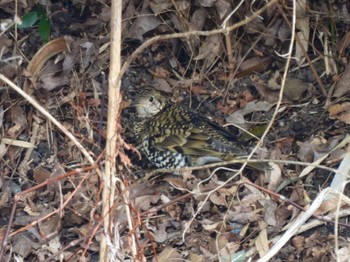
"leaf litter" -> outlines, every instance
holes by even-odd
[[[306,1],[299,3],[296,19],[299,43],[295,41],[291,66],[283,94],[283,104],[258,154],[264,159],[271,159],[271,169],[264,173],[245,169],[243,175],[236,172],[239,166],[231,166],[189,171],[185,176],[163,173],[148,181],[142,180],[152,167],[132,151],[123,151],[118,159],[119,178],[126,182],[135,232],[128,232],[125,199],[114,195],[114,208],[111,212],[121,239],[116,252],[121,261],[131,255],[130,241],[131,234],[138,239],[137,248],[143,261],[163,261],[171,259],[184,259],[192,261],[230,261],[238,258],[256,261],[269,253],[275,238],[283,235],[324,189],[335,187],[332,172],[348,170],[344,162],[349,150],[349,143],[342,144],[349,129],[349,115],[347,79],[349,74],[349,46],[347,26],[350,21],[343,19],[350,6],[345,2],[336,2],[326,6]],[[81,260],[94,261],[98,260],[99,242],[105,232],[101,223],[101,192],[103,183],[76,145],[0,79],[0,191],[0,239],[6,239],[4,259],[31,261]],[[227,123],[246,128],[252,135],[240,142],[251,149],[270,120],[279,97],[285,60],[280,54],[286,53],[291,34],[291,2],[276,5],[249,23],[225,36],[221,34],[186,36],[169,40],[162,39],[143,50],[122,78],[122,89],[125,100],[130,100],[144,85],[151,84],[171,97],[175,102],[184,104],[223,125]],[[109,62],[109,2],[91,3],[86,5],[76,2],[68,5],[58,2],[51,5],[52,40],[65,36],[62,51],[57,53],[47,47],[47,54],[38,61],[32,58],[44,45],[34,27],[17,31],[20,55],[14,51],[13,28],[0,35],[0,73],[20,86],[26,86],[28,92],[74,135],[89,151],[94,160],[103,162],[104,156],[107,97],[106,75]],[[198,30],[207,31],[219,29],[224,19],[230,15],[232,24],[249,16],[265,3],[243,3],[237,12],[233,12],[235,5],[229,1],[123,1],[123,59],[129,58],[139,45],[154,36]],[[346,261],[349,253],[348,244],[349,228],[346,224],[348,187],[340,198],[325,198],[316,215],[340,215],[337,236],[333,224],[315,226],[289,237],[290,241],[270,261],[303,260]],[[135,141],[131,129],[131,123],[135,117],[134,109],[126,107],[123,112],[122,124],[125,138],[131,145]],[[320,164],[329,169],[314,168],[306,173],[295,161]],[[12,19],[16,11],[6,3],[1,3],[0,12],[7,18]],[[33,2],[19,1],[19,16],[34,9]],[[34,61],[39,67],[33,76],[27,65]],[[336,36],[326,29],[327,21],[338,29]],[[318,79],[326,86],[329,96],[324,97]],[[242,137],[240,128],[229,126],[230,131]],[[15,204],[15,194],[19,197],[11,224],[11,211]],[[332,37],[338,45],[331,45],[327,39]],[[316,216],[309,223],[324,219]],[[325,15],[333,11],[333,19]],[[313,66],[307,58],[313,59]]]

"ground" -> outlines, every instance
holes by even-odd
[[[103,170],[106,159],[106,139],[108,92],[111,5],[110,1],[50,1],[24,1],[18,2],[17,13],[12,2],[0,3],[1,34],[0,40],[0,219],[1,261],[97,261],[101,258],[100,241],[104,235],[110,240],[110,260],[164,261],[172,259],[194,261],[258,261],[336,261],[346,261],[350,257],[348,220],[349,210],[348,188],[344,188],[349,172],[350,77],[349,2],[337,1],[327,4],[316,1],[299,1],[293,25],[293,1],[270,1],[267,10],[259,11],[267,5],[266,1],[244,1],[240,4],[225,0],[171,1],[123,1],[122,46],[121,57],[123,62],[131,62],[121,79],[122,100],[115,130],[118,137],[117,184],[113,207],[110,211],[115,231],[108,231],[102,216],[102,192],[107,183],[103,178]],[[271,169],[263,172],[231,163],[219,163],[191,170],[159,171],[138,153],[132,127],[137,120],[135,108],[130,106],[136,94],[147,84],[161,91],[173,101],[198,112],[225,127],[237,136],[236,143],[250,151],[256,146],[254,157],[270,163]],[[21,17],[23,24],[15,27],[12,23],[16,13]],[[229,18],[225,28],[247,21],[229,31],[223,31],[225,18]],[[285,241],[274,253],[276,241]],[[291,45],[291,60],[287,57]],[[33,105],[31,98],[39,103]],[[20,87],[17,91],[12,83]]]

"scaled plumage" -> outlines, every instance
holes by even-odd
[[[200,165],[210,162],[216,162],[224,160],[232,159],[236,156],[248,155],[246,151],[242,149],[236,144],[236,137],[225,129],[207,118],[185,107],[174,103],[153,88],[144,87],[137,96],[135,101],[135,105],[138,117],[135,124],[134,129],[140,151],[145,156],[158,168],[177,168]]]

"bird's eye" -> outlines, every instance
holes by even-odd
[[[150,102],[153,102],[154,98],[152,95],[149,99]]]

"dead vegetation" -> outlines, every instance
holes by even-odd
[[[350,107],[349,97],[350,5],[347,1],[290,1],[182,0],[124,1],[113,5],[108,1],[46,1],[23,1],[18,2],[0,1],[0,219],[1,261],[164,261],[168,260],[217,261],[347,261],[349,256],[349,202],[347,185],[350,165],[349,141]],[[263,173],[227,162],[180,170],[180,176],[168,170],[155,170],[138,154],[130,127],[135,116],[134,108],[129,108],[131,98],[145,85],[151,85],[164,92],[175,101],[196,110],[237,133],[243,145],[253,150],[256,157],[270,162],[272,169]],[[49,19],[51,40],[47,43],[42,42],[40,20],[27,28],[18,28],[16,16],[22,17],[31,11]]]

